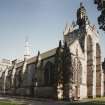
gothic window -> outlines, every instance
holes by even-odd
[[[93,43],[92,39],[90,35],[88,35],[87,38],[87,96],[89,97],[93,96],[93,69],[94,65],[93,64]]]
[[[15,80],[14,78],[15,83],[15,87],[18,88],[20,88],[22,80],[21,74],[22,72],[21,68],[23,67],[19,67],[16,71],[15,76]]]
[[[79,59],[76,57],[75,59],[74,57],[73,66],[73,82],[76,83],[80,83],[81,85],[82,79],[82,65]]]
[[[82,82],[82,65],[79,59],[78,61],[78,68],[77,66],[78,70],[78,76],[79,74],[78,78],[80,85]]]
[[[54,67],[52,63],[48,61],[45,66],[45,67],[44,71],[45,69],[44,74],[45,85],[49,86],[53,84],[53,75],[54,77],[53,72],[54,74],[53,69]]]
[[[19,70],[18,73],[18,87],[20,87],[22,79],[21,76],[21,72],[23,71]]]
[[[10,70],[8,71],[7,80],[7,88],[10,88],[11,86],[11,80],[12,70]]]
[[[99,43],[97,43],[96,46],[96,96],[101,96],[101,51]]]

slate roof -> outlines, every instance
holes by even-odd
[[[55,55],[56,51],[57,48],[54,48],[52,49],[40,54],[41,59],[45,59],[54,55]],[[37,56],[34,56],[32,57],[27,60],[27,64],[35,63],[37,58]],[[23,65],[24,63],[24,61],[20,62],[16,64],[16,68],[17,68]]]
[[[46,59],[44,58],[50,57],[54,55],[55,55],[56,51],[57,48],[53,48],[55,49],[52,49],[46,52],[41,54],[40,57],[41,55],[41,59]]]

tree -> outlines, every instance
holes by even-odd
[[[71,88],[73,76],[72,65],[71,59],[71,55],[70,50],[66,42],[65,41],[64,47],[62,61],[63,59],[63,65],[62,63],[63,67],[63,87],[64,93],[63,91],[64,97],[64,99],[69,100],[70,96],[69,98],[69,95]]]
[[[58,99],[59,97],[58,98],[59,91],[58,93],[59,89],[61,91],[63,91],[63,88],[58,88],[58,84],[59,85],[63,84],[63,77],[62,64],[62,56],[63,50],[62,45],[60,40],[59,42],[59,46],[56,51],[55,58],[55,65],[54,78],[54,86],[56,91],[55,95],[56,95]],[[63,96],[64,95],[60,96],[63,97]]]
[[[94,0],[94,2],[97,6],[97,10],[101,12],[100,17],[99,15],[98,20],[99,28],[105,31],[105,0]]]
[[[60,40],[59,45],[59,46],[56,51],[55,60],[55,65],[54,80],[55,88],[57,91],[56,90],[56,95],[60,96],[59,95],[60,91],[61,93],[61,97],[59,97],[57,98],[64,99],[68,100],[69,98],[70,88],[71,90],[72,78],[73,73],[72,71],[71,56],[71,54],[68,46],[67,45],[66,41],[63,47]]]
[[[63,59],[62,57],[63,61],[63,72],[64,82],[65,84],[71,82],[72,80],[72,74],[73,76],[72,68],[71,55],[69,48],[67,45],[67,43],[65,42],[63,54]]]

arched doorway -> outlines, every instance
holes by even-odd
[[[91,98],[92,96],[93,98],[93,47],[92,40],[90,36],[87,36],[87,97]]]
[[[101,52],[99,44],[97,42],[96,47],[96,95],[97,97],[101,96]]]

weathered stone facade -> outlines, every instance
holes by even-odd
[[[74,98],[77,99],[81,99],[89,97],[103,96],[104,94],[104,81],[102,68],[101,63],[101,51],[99,41],[99,34],[94,26],[90,24],[86,11],[84,7],[81,2],[80,8],[77,11],[77,24],[72,24],[71,26],[67,25],[66,26],[64,33],[64,44],[60,41],[58,47],[47,52],[41,54],[38,51],[38,55],[34,57],[28,58],[26,58],[22,61],[18,63],[17,60],[12,61],[12,65],[6,71],[2,73],[0,80],[1,85],[0,83],[1,94],[16,95],[24,96],[37,97],[49,98],[68,99]]]

